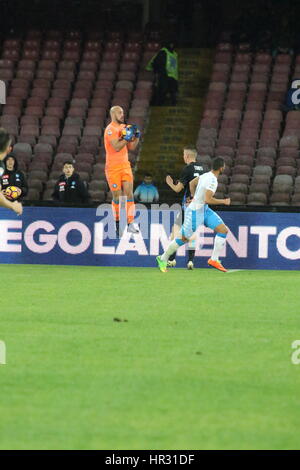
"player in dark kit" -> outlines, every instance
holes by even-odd
[[[72,161],[65,161],[62,168],[63,174],[59,178],[55,185],[54,190],[52,194],[53,199],[62,203],[87,203],[89,199],[89,196],[87,188],[85,184],[81,179],[79,174],[75,172],[74,166]]]
[[[196,162],[197,154],[197,150],[193,147],[185,147],[183,151],[183,158],[186,165],[183,170],[179,180],[175,185],[172,178],[169,174],[166,178],[166,182],[172,190],[178,193],[184,189],[184,194],[182,202],[182,211],[176,218],[172,231],[172,239],[176,238],[180,228],[183,224],[184,214],[186,208],[191,200],[190,186],[189,183],[195,178],[209,170],[200,164]],[[195,247],[193,242],[189,245],[187,269],[193,269],[194,265]],[[168,266],[172,267],[176,267],[176,251],[169,259]]]
[[[17,187],[20,194],[18,199],[26,196],[28,192],[28,185],[24,173],[18,169],[18,162],[16,158],[13,153],[9,153],[3,160],[5,170],[3,174],[0,179],[0,182],[2,190],[6,190],[7,187],[12,186]]]
[[[4,173],[5,167],[3,161],[4,159],[11,150],[11,139],[9,134],[4,128],[0,128],[0,179]],[[17,215],[21,215],[23,211],[23,208],[21,203],[17,201],[9,201],[4,195],[1,190],[1,181],[0,183],[0,207],[8,208],[14,211]]]

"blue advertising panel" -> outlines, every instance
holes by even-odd
[[[0,263],[71,265],[116,266],[129,266],[152,267],[156,266],[155,257],[167,247],[174,216],[170,210],[159,210],[159,206],[151,210],[139,210],[137,221],[141,228],[141,233],[133,235],[125,232],[121,239],[112,238],[114,234],[110,205],[102,205],[97,209],[87,208],[25,207],[22,217],[18,217],[11,211],[1,208],[0,231]],[[225,211],[219,213],[230,230],[221,259],[227,269],[275,269],[296,270],[300,269],[300,213],[235,212]],[[206,267],[207,260],[211,255],[214,239],[214,235],[210,229],[199,230],[196,242],[196,267]],[[186,266],[185,247],[181,247],[178,252],[178,267]]]

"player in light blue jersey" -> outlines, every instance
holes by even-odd
[[[193,198],[186,210],[184,222],[182,226],[179,234],[176,239],[171,242],[167,249],[162,255],[157,257],[158,268],[163,272],[167,272],[167,263],[170,256],[181,246],[191,240],[199,226],[204,225],[216,232],[212,256],[208,261],[208,265],[226,273],[226,270],[218,259],[226,240],[228,229],[218,214],[208,207],[208,204],[217,205],[230,205],[230,199],[215,199],[214,195],[217,189],[218,184],[217,177],[224,171],[225,167],[224,159],[217,157],[212,161],[212,170],[192,180],[190,183],[191,194]]]
[[[183,151],[183,159],[186,164],[182,171],[180,178],[176,184],[173,181],[173,179],[169,174],[166,178],[166,182],[171,189],[177,193],[184,190],[184,194],[182,202],[182,211],[178,213],[173,225],[171,239],[175,239],[180,229],[184,219],[186,209],[190,201],[190,182],[196,177],[201,175],[209,169],[202,165],[196,161],[197,157],[197,151],[194,147],[186,146]],[[195,239],[188,245],[188,256],[187,269],[191,271],[194,267],[195,247]],[[176,251],[170,257],[168,261],[168,267],[176,266]]]

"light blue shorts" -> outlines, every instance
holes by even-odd
[[[202,210],[192,210],[187,208],[185,212],[184,224],[182,226],[180,231],[181,235],[189,239],[201,224],[213,230],[219,225],[224,223],[220,216],[207,206]]]

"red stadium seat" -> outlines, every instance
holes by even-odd
[[[240,155],[236,157],[235,161],[235,165],[242,165],[253,166],[253,163],[254,161],[252,157],[248,155]]]
[[[69,99],[70,97],[71,92],[70,89],[64,88],[56,88],[58,89],[53,89],[51,96],[56,98],[60,98]]]
[[[52,107],[48,107],[45,112],[45,116],[51,117],[55,117],[59,119],[62,119],[64,115],[64,110],[62,107],[54,106],[50,106]]]
[[[37,97],[44,98],[45,100],[49,98],[50,90],[46,88],[33,88],[31,92],[31,96],[33,97]]]
[[[35,156],[39,155],[41,153],[46,154],[44,153],[49,153],[52,157],[53,152],[53,148],[51,144],[43,143],[38,143],[34,148],[34,152]]]
[[[35,189],[39,192],[41,192],[43,189],[43,182],[39,179],[34,179],[30,177],[28,179],[28,185],[31,190],[34,189]]]
[[[60,130],[58,126],[52,125],[43,125],[41,129],[41,134],[44,135],[49,135],[57,137],[61,136],[60,135]]]
[[[68,113],[68,117],[75,119],[79,119],[82,121],[86,116],[87,110],[82,107],[70,107]]]
[[[250,176],[252,170],[251,166],[247,165],[235,165],[233,169],[233,173],[231,174],[242,174]]]
[[[30,200],[34,201],[39,200],[40,196],[40,191],[36,189],[29,189],[27,194],[25,198],[23,199],[31,201]]]
[[[75,157],[75,161],[78,162],[87,162],[91,164],[94,163],[94,155],[91,153],[78,153]]]
[[[89,100],[91,96],[92,92],[92,90],[91,89],[87,89],[83,87],[79,88],[78,88],[74,91],[73,96],[74,98],[83,99],[87,99]]]
[[[60,52],[57,50],[53,50],[47,49],[49,50],[44,50],[42,54],[42,59],[45,60],[50,60],[56,62],[58,62],[60,58]]]
[[[90,193],[91,199],[94,201],[100,202],[104,202],[106,199],[106,195],[104,191],[98,190],[97,191],[91,190]]]
[[[66,70],[62,69],[63,70],[59,70],[56,76],[57,80],[61,80],[73,82],[75,78],[75,75],[74,71],[70,70]]]
[[[98,69],[97,63],[93,62],[95,61],[90,61],[82,60],[80,64],[80,70],[81,72],[86,71],[88,71],[96,73]]]
[[[270,198],[270,205],[275,206],[286,206],[290,205],[290,195],[286,193],[281,193],[273,193]]]
[[[63,130],[62,135],[69,136],[81,136],[81,131],[82,133],[80,126],[75,126],[71,125],[73,126],[65,126]]]
[[[75,72],[76,68],[76,61],[72,60],[61,60],[58,64],[58,70],[61,71],[68,71]]]
[[[244,174],[235,174],[231,176],[231,183],[243,183],[243,184],[248,186],[249,184],[249,176]],[[218,181],[221,181],[220,178],[221,177],[218,177]],[[227,183],[227,175],[226,177],[226,185]],[[222,176],[223,178],[223,175],[219,175]]]
[[[60,145],[63,144],[76,144],[76,146],[79,142],[79,137],[75,135],[63,135],[60,140]],[[71,125],[79,126],[78,125],[80,124],[76,123],[72,123]],[[68,124],[65,120],[65,125],[69,125]],[[80,127],[82,127],[81,125]]]
[[[246,194],[238,192],[234,192],[230,193],[229,191],[229,196],[231,200],[231,205],[242,205],[246,204]]]
[[[21,135],[28,135],[38,137],[40,132],[39,125],[26,124],[21,127],[20,132]]]
[[[85,61],[92,61],[98,63],[99,61],[100,54],[99,51],[85,50],[82,56],[82,59]]]
[[[267,205],[268,199],[267,195],[264,193],[260,193],[256,192],[258,193],[249,193],[248,197],[247,198],[247,203],[248,205],[257,206],[262,206]]]
[[[57,148],[57,152],[60,153],[68,153],[73,155],[74,156],[76,154],[78,146],[78,143],[61,143],[61,141]]]

